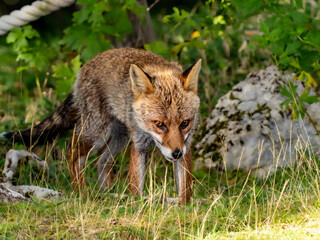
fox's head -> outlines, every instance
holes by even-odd
[[[194,65],[184,71],[177,67],[153,69],[147,66],[142,69],[136,65],[132,64],[130,68],[130,76],[132,84],[132,90],[134,94],[135,100],[133,104],[133,109],[136,120],[140,128],[151,135],[160,150],[167,160],[174,161],[182,157],[186,152],[192,139],[197,114],[200,101],[197,95],[198,81],[198,77],[201,66],[200,58]]]

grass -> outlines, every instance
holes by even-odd
[[[50,154],[46,153],[47,160],[52,162],[50,172],[41,177],[30,168],[22,168],[16,180],[18,184],[33,184],[50,187],[63,193],[62,199],[56,200],[38,200],[28,203],[4,204],[0,205],[0,239],[119,239],[277,239],[320,239],[320,214],[319,162],[316,157],[306,151],[300,154],[294,167],[281,169],[266,179],[256,179],[254,173],[234,172],[213,172],[209,174],[202,172],[194,172],[194,193],[192,202],[184,206],[174,205],[163,203],[159,196],[174,196],[174,181],[172,171],[172,167],[156,154],[152,157],[146,182],[144,194],[150,196],[148,200],[135,199],[128,191],[127,163],[128,159],[127,154],[122,154],[117,160],[117,169],[118,173],[113,188],[106,192],[98,191],[94,166],[96,156],[89,159],[86,172],[87,182],[89,186],[84,192],[77,193],[71,190],[69,180],[68,172],[65,161],[57,162],[51,159]],[[118,198],[109,193],[119,193]]]

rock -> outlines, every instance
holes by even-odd
[[[227,94],[220,99],[202,129],[202,136],[196,145],[196,151],[198,155],[196,164],[197,168],[216,168],[232,170],[239,169],[247,171],[252,170],[257,171],[257,176],[264,177],[273,172],[280,166],[285,167],[292,165],[298,157],[297,153],[299,149],[313,148],[313,151],[319,151],[319,147],[320,140],[314,128],[307,118],[292,121],[292,114],[289,110],[281,109],[280,104],[288,98],[280,94],[279,87],[284,85],[289,80],[293,80],[294,74],[285,74],[279,71],[274,65],[266,69],[248,74],[247,78],[233,87]],[[318,129],[320,124],[320,103],[316,103],[306,106],[309,115],[317,125]],[[302,81],[294,81],[299,96],[304,89]]]
[[[14,186],[12,185],[9,189],[13,191],[17,192],[23,195],[24,196],[33,196],[39,199],[43,199],[56,198],[58,199],[63,195],[59,192],[55,191],[51,189],[41,187],[37,186],[24,185]]]
[[[43,188],[38,186],[32,186],[24,185],[16,186],[12,185],[12,179],[14,175],[19,164],[24,160],[25,163],[30,164],[34,167],[39,170],[48,170],[48,164],[44,161],[39,158],[36,154],[28,152],[24,150],[20,150],[10,149],[6,155],[6,159],[2,173],[3,179],[0,179],[0,202],[4,202],[11,203],[19,201],[33,201],[28,197],[33,196],[39,199],[56,197],[57,199],[63,195],[56,191],[47,188]]]
[[[29,201],[29,199],[20,194],[5,187],[0,184],[0,202],[5,203],[13,203],[23,201]]]

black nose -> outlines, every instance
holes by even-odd
[[[180,150],[176,149],[173,153],[172,151],[172,157],[175,159],[180,159],[178,158],[182,157],[183,154],[182,153]]]

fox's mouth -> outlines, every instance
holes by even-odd
[[[175,162],[180,159],[177,159],[165,157],[167,161],[171,162]]]
[[[167,157],[165,155],[165,159],[170,162],[175,162],[181,159],[183,156],[180,157],[176,159],[175,158]]]

